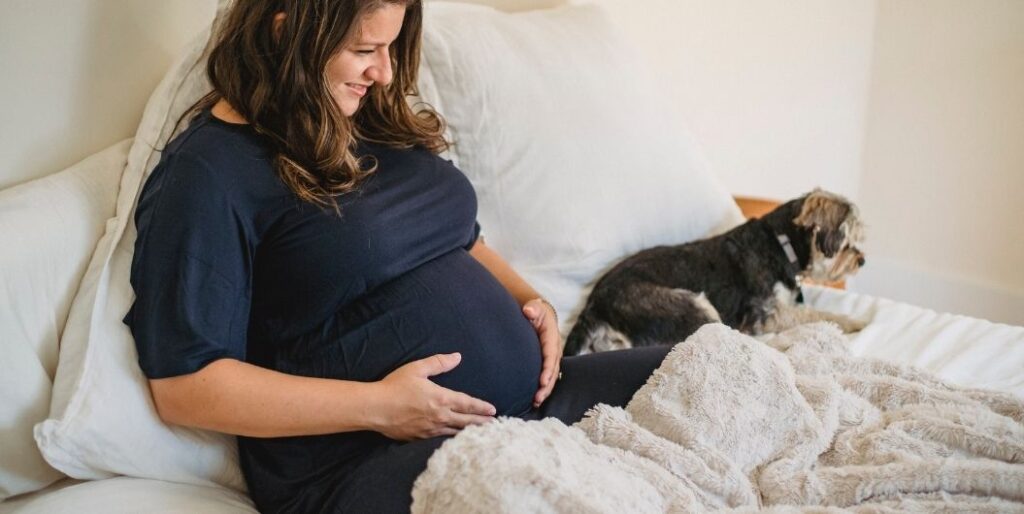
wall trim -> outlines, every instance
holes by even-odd
[[[1001,323],[1024,326],[1024,292],[947,273],[926,269],[893,259],[869,257],[867,264],[859,273],[848,281],[848,290],[909,303],[939,311],[966,315]]]

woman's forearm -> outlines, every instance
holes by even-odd
[[[508,290],[521,306],[531,300],[542,296],[534,289],[498,254],[490,248],[480,238],[472,248],[469,253],[494,275],[503,286]]]
[[[374,429],[379,421],[373,406],[381,402],[375,383],[368,383],[303,377],[284,374],[232,359],[220,359],[189,375],[149,381],[158,412],[165,422],[239,435],[258,437],[274,437],[321,434]]]

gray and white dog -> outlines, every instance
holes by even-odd
[[[802,323],[823,320],[835,322],[847,333],[862,329],[864,323],[842,316],[814,310],[803,305],[800,284],[802,278],[829,282],[841,280],[864,265],[864,254],[856,247],[863,239],[863,228],[856,206],[839,195],[816,189],[811,193],[783,204],[762,218],[752,219],[722,235],[677,246],[660,246],[644,250],[623,260],[598,280],[566,341],[565,356],[657,344],[673,344],[683,340],[705,323],[719,322],[748,333],[777,332]]]

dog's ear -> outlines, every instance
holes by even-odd
[[[815,241],[818,248],[826,257],[833,257],[841,250],[847,236],[843,228],[844,222],[851,213],[852,207],[848,201],[837,195],[816,188],[804,198],[800,214],[794,219],[794,223],[811,230],[815,235]]]

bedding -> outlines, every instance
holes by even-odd
[[[624,409],[600,405],[571,428],[551,419],[531,424],[512,419],[467,428],[436,451],[413,488],[413,513],[576,512],[701,512],[781,506],[791,509],[829,507],[854,511],[1024,511],[1024,400],[1009,393],[955,387],[922,370],[852,355],[846,339],[834,324],[821,322],[796,327],[762,342],[717,323],[706,325],[675,348]]]

